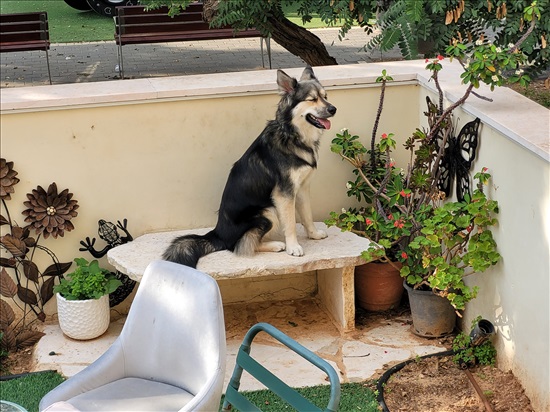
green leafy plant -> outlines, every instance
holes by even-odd
[[[54,292],[59,293],[67,300],[77,300],[98,299],[105,295],[112,293],[123,283],[115,277],[109,271],[100,267],[97,259],[90,262],[83,258],[74,258],[77,266],[74,272],[67,274],[65,278],[60,280],[60,283],[54,287]]]
[[[404,210],[404,200],[411,195],[411,190],[405,187],[404,176],[401,169],[396,168],[390,156],[390,152],[396,145],[393,134],[383,134],[379,142],[375,146],[374,151],[367,150],[359,140],[358,135],[351,135],[347,129],[343,129],[332,142],[331,150],[341,155],[343,159],[348,160],[354,167],[353,172],[357,177],[355,181],[350,181],[346,184],[348,196],[354,197],[359,201],[364,201],[367,205],[357,209],[342,209],[341,213],[331,212],[330,217],[324,222],[330,226],[337,226],[344,230],[353,232],[376,242],[362,256],[367,260],[378,259],[394,262],[398,260],[398,256],[401,252],[397,246],[398,241],[403,237],[411,234],[410,222],[403,218]],[[364,159],[364,155],[369,155],[371,162],[369,163]]]
[[[480,345],[476,346],[472,346],[470,336],[461,331],[453,340],[452,347],[455,353],[453,360],[455,363],[464,367],[469,367],[478,364],[482,365],[495,366],[497,352],[490,340],[487,340]],[[472,321],[472,328],[482,318],[478,317]]]
[[[439,188],[440,168],[445,149],[454,130],[452,114],[472,94],[479,96],[472,91],[484,83],[492,89],[507,81],[527,83],[531,80],[521,70],[527,59],[518,49],[525,37],[505,50],[478,40],[473,48],[457,43],[447,47],[447,53],[461,62],[464,68],[462,82],[467,85],[463,96],[446,108],[443,107],[443,91],[439,83],[439,73],[443,67],[442,62],[445,58],[441,54],[425,63],[438,92],[437,104],[429,102],[427,115],[429,128],[416,129],[403,145],[410,153],[409,163],[404,170],[396,168],[390,154],[396,147],[396,140],[392,134],[383,133],[376,143],[378,124],[383,107],[386,82],[393,80],[384,70],[377,81],[381,83],[380,101],[372,132],[370,148],[366,148],[357,136],[344,129],[333,139],[331,149],[352,165],[357,180],[347,182],[348,195],[366,203],[366,206],[331,213],[325,224],[338,226],[343,230],[353,231],[374,241],[362,255],[366,260],[399,261],[403,263],[401,274],[411,287],[428,290],[447,298],[457,310],[464,309],[466,303],[477,295],[477,289],[466,285],[464,277],[475,272],[482,272],[500,260],[491,230],[497,223],[498,203],[485,197],[483,186],[491,176],[484,167],[475,177],[479,182],[474,193],[459,201],[449,202]],[[506,79],[503,72],[511,70],[513,74]]]
[[[455,42],[471,42],[475,39],[484,39],[493,38],[494,46],[504,49],[525,36],[523,51],[530,61],[529,72],[538,73],[547,68],[550,57],[550,49],[547,45],[550,28],[550,0],[517,0],[512,2],[489,0],[471,0],[467,2],[463,0],[449,1],[411,0],[391,0],[379,3],[376,25],[379,29],[367,44],[365,48],[371,50],[379,47],[384,52],[397,46],[405,59],[416,59],[420,53],[433,56]]]
[[[476,190],[462,202],[447,202],[433,210],[433,215],[424,220],[419,235],[415,236],[407,245],[401,274],[409,284],[417,287],[426,286],[447,298],[456,309],[464,309],[465,303],[476,297],[479,288],[466,285],[464,278],[470,274],[483,272],[499,261],[501,257],[497,250],[497,246],[490,228],[498,223],[494,216],[498,211],[498,203],[487,198],[482,189],[483,184],[487,182],[490,176],[485,169],[474,176],[479,182]]]

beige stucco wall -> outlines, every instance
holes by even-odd
[[[550,363],[549,348],[550,326],[549,286],[550,214],[550,170],[549,163],[499,134],[493,129],[485,127],[478,164],[486,165],[494,177],[486,192],[500,203],[499,224],[494,234],[503,258],[501,263],[482,274],[473,276],[469,281],[480,286],[480,296],[468,305],[464,323],[468,328],[472,319],[479,315],[494,322],[499,336],[495,341],[498,354],[499,367],[505,370],[511,369],[522,381],[534,405],[546,405],[537,410],[549,411],[549,369]],[[540,392],[532,391],[533,386],[540,388]]]
[[[97,236],[99,218],[114,222],[127,218],[129,230],[134,237],[148,232],[213,226],[227,176],[232,165],[264,128],[267,121],[273,118],[278,100],[274,72],[265,77],[270,86],[268,90],[252,93],[233,92],[177,98],[141,99],[103,104],[72,104],[66,99],[58,100],[55,106],[30,111],[26,109],[1,112],[2,157],[12,162],[20,180],[8,205],[12,218],[23,225],[22,209],[26,194],[39,185],[45,188],[55,180],[60,191],[68,187],[79,203],[78,216],[72,220],[76,229],[55,240],[42,240],[42,244],[53,250],[62,262],[69,262],[79,256],[91,259],[89,252],[79,252],[79,242],[87,237],[97,237],[96,248],[100,249],[106,244]],[[323,221],[331,211],[347,207],[351,202],[346,195],[345,183],[352,176],[349,167],[330,151],[330,141],[341,128],[348,127],[356,133],[366,136],[371,135],[367,125],[372,123],[378,98],[378,88],[340,88],[328,87],[329,99],[338,109],[331,130],[327,131],[321,147],[318,172],[312,184],[312,201],[315,220]],[[388,89],[388,119],[399,116],[404,122],[396,129],[403,132],[419,117],[414,103],[417,99],[418,86],[411,84]],[[312,289],[308,277],[294,284],[300,294]],[[47,305],[47,313],[52,315],[56,310],[53,301]],[[32,95],[42,99],[45,95],[32,88]],[[300,69],[288,72],[296,76],[302,74]],[[359,105],[365,109],[358,112],[355,108]],[[41,268],[52,262],[42,263]],[[45,93],[53,89],[45,87]],[[79,92],[78,87],[70,94]]]
[[[471,97],[463,108],[456,111],[457,133],[464,124],[477,116],[482,120],[477,157],[472,167],[472,175],[486,166],[492,178],[485,190],[489,197],[499,202],[499,224],[493,232],[503,261],[481,274],[474,274],[468,278],[468,283],[480,287],[479,296],[468,304],[461,323],[464,331],[469,332],[472,320],[479,315],[495,324],[497,334],[493,341],[497,350],[499,368],[512,371],[522,383],[536,411],[550,411],[550,354],[550,166],[548,151],[550,145],[550,111],[505,87],[492,93],[485,89],[481,94],[494,99],[492,103]],[[424,95],[432,92],[425,89],[421,93],[420,108],[425,107]],[[459,94],[451,93],[450,100],[454,101]]]
[[[97,237],[97,221],[101,218],[112,221],[128,217],[130,230],[134,236],[153,231],[214,225],[221,193],[230,167],[273,116],[277,100],[274,71],[257,72],[12,89],[3,90],[1,117],[1,156],[13,162],[21,180],[9,205],[12,217],[22,223],[21,209],[25,194],[37,186],[57,182],[59,189],[70,188],[80,205],[79,216],[73,221],[76,229],[57,240],[44,242],[64,261],[90,254],[78,252],[79,242],[87,236]],[[492,94],[496,101],[489,103],[471,98],[459,115],[461,125],[476,116],[483,120],[482,137],[474,170],[487,166],[494,177],[487,192],[501,204],[500,223],[495,233],[503,262],[482,275],[472,277],[471,281],[480,284],[480,295],[469,306],[465,316],[465,326],[479,314],[496,324],[498,333],[495,339],[501,369],[512,369],[522,382],[537,411],[549,411],[549,274],[550,204],[548,140],[549,124],[548,111],[509,90],[499,90]],[[424,95],[434,91],[423,61],[408,63],[389,62],[377,64],[316,68],[317,75],[328,89],[330,101],[338,107],[338,112],[322,144],[318,173],[312,185],[314,218],[323,221],[331,210],[338,210],[353,203],[345,195],[345,182],[352,177],[349,166],[329,151],[330,141],[338,130],[344,127],[368,140],[378,101],[378,89],[374,81],[384,67],[395,79],[394,87],[389,87],[379,132],[392,132],[404,140],[417,126],[425,109]],[[447,98],[453,102],[463,89],[457,80],[461,68],[445,63],[442,79]],[[315,287],[308,275],[300,291],[307,293]],[[402,153],[395,156],[399,164],[406,164]],[[298,77],[302,69],[291,69],[289,73]]]

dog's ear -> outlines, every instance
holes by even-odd
[[[317,79],[313,71],[312,67],[308,65],[304,70],[301,76],[300,81],[309,80],[317,80]]]
[[[289,76],[282,70],[277,70],[277,83],[279,87],[280,94],[288,94],[293,93],[295,89],[297,84],[297,80]]]

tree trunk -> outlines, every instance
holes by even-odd
[[[219,1],[220,0],[204,0],[203,3],[203,18],[210,24],[216,15],[218,7]]]
[[[301,58],[308,64],[312,66],[337,65],[337,61],[328,52],[325,46],[319,38],[308,30],[293,23],[283,16],[270,16],[267,20],[266,27],[271,34],[272,39],[291,53]]]

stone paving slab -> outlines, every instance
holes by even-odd
[[[302,299],[293,301],[250,303],[229,305],[224,308],[227,340],[227,366],[224,388],[228,384],[235,362],[236,353],[248,328],[258,322],[268,322],[276,327],[329,362],[339,373],[342,382],[359,382],[379,377],[386,369],[399,362],[416,356],[446,350],[439,340],[418,337],[410,331],[410,315],[404,314],[391,317],[376,316],[350,333],[341,333],[316,299]],[[108,349],[120,332],[125,318],[123,317],[111,323],[108,331],[101,337],[88,341],[78,341],[65,337],[56,323],[45,326],[45,335],[35,347],[35,370],[55,369],[67,377],[72,376],[92,362]],[[258,361],[291,386],[299,387],[326,384],[325,375],[266,334],[260,333],[253,341],[252,354]],[[262,385],[249,375],[243,375],[241,390],[252,390],[261,389]]]

